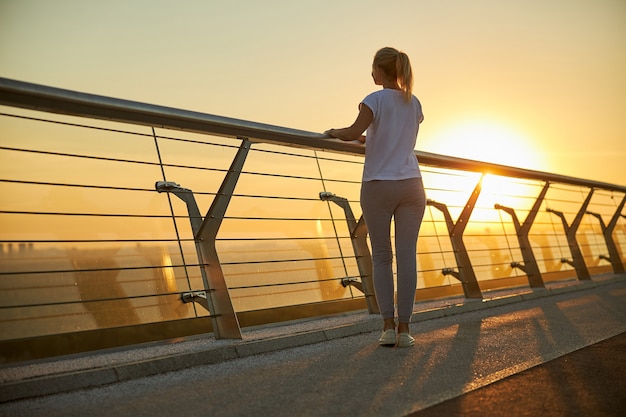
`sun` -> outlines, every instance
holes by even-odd
[[[457,123],[436,133],[428,139],[436,153],[469,159],[517,167],[538,170],[545,169],[543,155],[535,148],[532,140],[516,129],[494,121],[478,120]]]

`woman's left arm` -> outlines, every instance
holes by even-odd
[[[362,135],[365,130],[369,127],[373,119],[373,112],[367,105],[361,104],[359,113],[354,123],[349,127],[338,129],[330,129],[324,132],[326,134],[332,137],[347,141],[359,140],[360,142],[365,143],[365,136]]]

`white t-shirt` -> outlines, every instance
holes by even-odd
[[[414,149],[419,128],[419,122],[422,118],[422,108],[418,99],[414,95],[410,104],[405,101],[401,90],[383,89],[370,94],[361,102],[373,111],[373,120],[367,130],[366,139],[366,153],[362,181],[381,180],[398,180],[422,177]]]

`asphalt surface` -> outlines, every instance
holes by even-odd
[[[537,416],[599,417],[606,416],[626,416],[626,332],[619,335],[511,376],[479,389],[409,415],[413,417],[462,416],[466,417]]]
[[[247,331],[243,341],[192,340],[165,346],[152,346],[4,367],[0,369],[0,416],[176,416],[420,416],[624,416],[626,408],[626,277],[622,275],[590,283],[578,283],[562,288],[495,295],[486,301],[451,300],[438,304],[418,303],[412,330],[417,345],[409,349],[378,347],[378,319],[357,314]]]

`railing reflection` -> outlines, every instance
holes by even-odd
[[[241,326],[355,309],[376,310],[368,290],[367,250],[355,244],[355,223],[361,212],[358,200],[363,150],[356,145],[334,142],[322,135],[64,91],[0,79],[0,103],[7,105],[0,117],[0,345],[4,361],[104,347],[210,331],[218,337],[236,337]],[[571,259],[577,256],[591,276],[612,271],[623,272],[626,225],[623,214],[626,187],[418,152],[430,201],[418,242],[418,299],[463,294],[475,298],[492,289],[519,286],[541,287],[547,281],[584,278]],[[188,202],[154,188],[155,181],[178,183],[192,194],[198,211],[191,212]],[[63,346],[19,356],[9,350],[32,346],[35,339],[58,342]],[[69,334],[95,340],[79,348],[58,341]],[[238,168],[231,165],[248,139],[251,145]],[[232,305],[234,322],[220,328],[228,313],[224,303]],[[116,331],[119,339],[103,341],[102,331]],[[342,205],[320,198],[320,192],[337,197]],[[207,304],[192,302],[200,292],[206,295]],[[226,195],[220,211],[213,208]],[[222,274],[224,287],[214,278]]]

